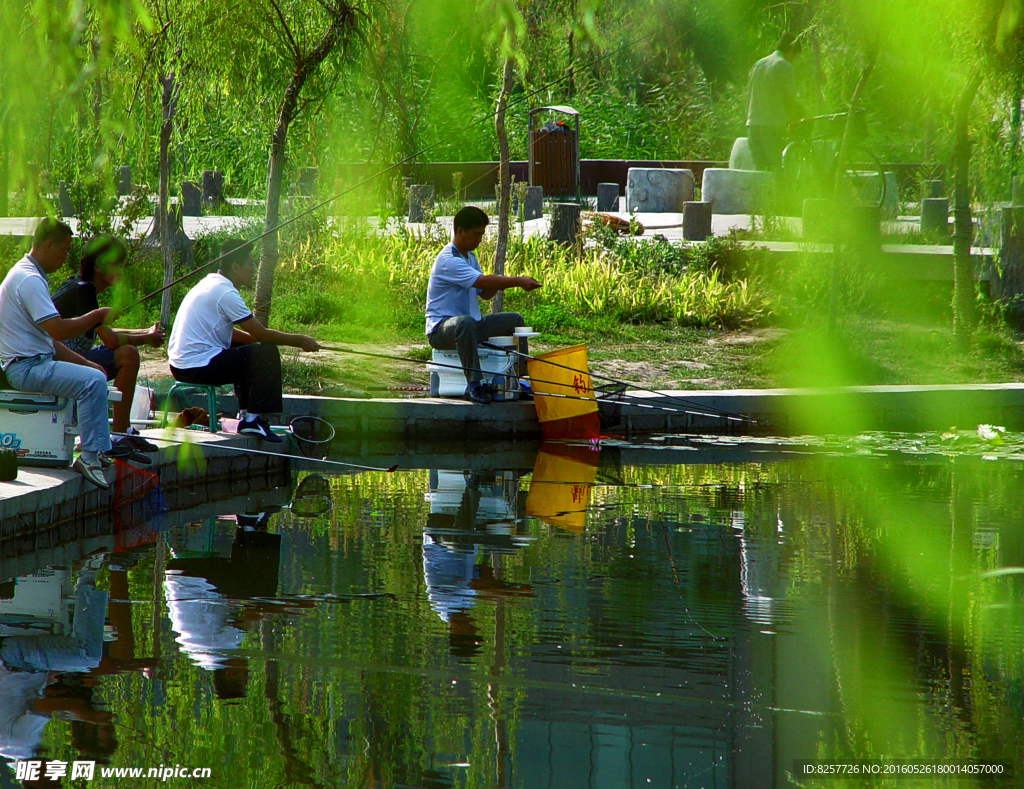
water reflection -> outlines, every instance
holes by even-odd
[[[133,549],[100,534],[0,563],[0,744],[5,757],[90,758],[125,766],[176,762],[214,768],[213,785],[608,787],[785,787],[795,759],[860,757],[1001,758],[1024,766],[1019,734],[1024,665],[1021,658],[1024,542],[1017,524],[1023,470],[1011,464],[813,458],[756,464],[649,463],[653,448],[545,447],[541,451],[424,459],[426,468],[325,478],[300,470],[290,488],[170,514]]]

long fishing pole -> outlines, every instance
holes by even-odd
[[[493,371],[472,368],[465,368],[460,365],[443,363],[430,360],[424,360],[407,357],[356,350],[340,346],[326,345],[320,345],[324,350],[396,361],[403,361],[462,371],[477,372],[490,375]],[[656,409],[672,413],[713,418],[726,418],[719,414],[688,410],[658,405],[635,403],[629,405],[643,408]],[[573,399],[586,400],[600,403],[616,402],[610,399],[589,398],[566,395],[551,395],[532,391],[535,397],[540,396],[563,397]],[[531,378],[530,381],[569,388],[569,384],[553,381]],[[635,396],[621,393],[616,396],[637,400],[642,399]],[[624,381],[616,383],[627,385]],[[500,348],[500,346],[488,346],[494,348]],[[505,348],[501,350],[511,350]]]
[[[246,447],[239,447],[224,445],[216,445],[217,449],[281,458],[315,462],[335,466],[339,466],[369,471],[393,472],[398,469],[398,463],[388,468],[356,464],[317,458],[302,457],[295,455],[271,452],[253,449]],[[174,439],[147,434],[146,439],[178,445],[203,446],[191,441]],[[110,436],[123,437],[129,434],[112,432]]]
[[[455,133],[441,139],[392,164],[346,189],[341,191],[280,223],[244,243],[241,248],[250,247],[263,238],[322,208],[431,150],[455,138]],[[130,304],[121,311],[125,312],[170,288],[193,275],[210,267],[222,260],[226,256],[222,254]],[[562,82],[570,79],[570,73],[526,93],[506,105],[505,112]],[[646,35],[638,37],[624,44],[612,52],[596,56],[588,63],[576,63],[577,67],[586,67],[595,64],[655,35],[658,31],[653,31]],[[480,117],[475,122],[480,123],[486,120],[492,120],[498,115],[497,111]]]
[[[585,375],[619,385],[632,386],[638,390],[648,392],[691,407],[692,403],[686,400],[669,395],[664,392],[633,384],[606,376],[581,370],[527,354],[508,348],[497,346],[485,342],[480,344],[487,348],[504,350],[526,359],[546,364],[579,374]],[[758,420],[735,413],[712,407],[708,407],[709,411],[715,412],[715,416],[733,421],[744,421],[756,424]],[[709,416],[713,415],[705,413],[700,415]]]

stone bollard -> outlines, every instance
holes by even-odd
[[[1015,207],[1018,206],[1024,206],[1024,178],[1017,176],[1011,177],[1011,205]]]
[[[542,218],[543,214],[543,187],[539,186],[531,186],[526,189],[524,200],[523,217],[525,221]]]
[[[204,205],[211,206],[215,206],[223,201],[223,173],[218,170],[204,170],[202,173],[202,191],[201,198]]]
[[[115,185],[115,191],[118,196],[129,196],[132,191],[131,170],[130,166],[125,165],[117,168],[117,179]]]
[[[712,235],[712,203],[688,201],[683,204],[683,240],[703,241]]]
[[[926,198],[921,201],[920,222],[920,229],[923,234],[945,236],[949,235],[949,202],[947,198],[941,197]]]
[[[823,242],[829,242],[833,240],[835,211],[833,201],[829,199],[810,198],[803,200],[802,217],[803,238],[808,241]]]
[[[883,211],[883,207],[872,205],[856,205],[847,207],[843,241],[862,252],[881,250],[881,223]]]
[[[316,187],[319,177],[319,168],[312,167],[310,168],[303,168],[299,171],[299,175],[296,187],[296,194],[300,196],[311,197],[316,193]]]
[[[616,183],[599,183],[597,187],[597,200],[596,211],[603,212],[615,211],[617,208],[619,193],[619,185]]]
[[[60,181],[58,189],[58,213],[63,217],[72,217],[76,214],[73,202],[71,198],[66,181]]]
[[[573,203],[555,203],[551,205],[549,236],[549,240],[556,242],[564,246],[570,246],[576,243],[581,227],[581,207]]]
[[[414,184],[408,187],[408,201],[409,205],[408,222],[413,223],[419,223],[427,221],[427,217],[433,211],[433,184]]]
[[[1019,305],[1024,294],[1024,207],[1009,207],[1000,209],[1000,224],[1002,245],[1000,252],[1000,265],[996,291],[992,296]],[[1019,327],[1024,314],[1014,314],[1013,319],[1014,326]],[[1018,306],[1017,313],[1022,312]]]
[[[652,212],[656,213],[675,212],[682,212],[684,202],[692,201],[694,196],[694,177],[692,171],[687,169],[653,168],[629,168],[626,187],[627,207],[630,212]]]
[[[180,185],[182,216],[201,216],[202,194],[200,186],[197,182],[191,181],[183,181]]]
[[[945,190],[943,181],[940,179],[926,181],[924,185],[924,198],[940,198],[945,196]]]

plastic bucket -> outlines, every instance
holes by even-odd
[[[600,438],[600,427],[598,407],[589,372],[586,346],[582,344],[534,356],[527,362],[537,415],[545,438]]]

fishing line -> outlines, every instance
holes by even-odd
[[[394,472],[399,468],[397,463],[388,468],[348,463],[312,457],[310,458],[283,453],[277,453],[243,447],[217,444],[215,449],[255,454],[265,456],[326,464],[369,471]],[[147,439],[179,445],[188,445],[202,449],[203,444],[198,442],[155,436],[147,434]],[[129,434],[112,432],[110,436],[123,437]]]

